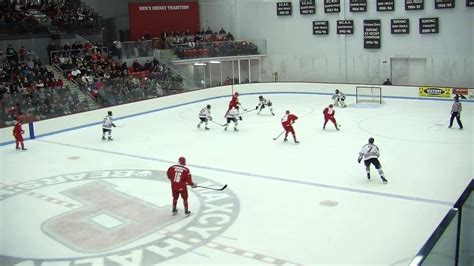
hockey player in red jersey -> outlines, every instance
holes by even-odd
[[[171,166],[167,171],[167,176],[171,183],[172,192],[173,200],[172,211],[173,215],[177,215],[177,202],[180,194],[181,195],[186,215],[190,215],[190,212],[188,208],[188,200],[187,184],[195,188],[196,184],[192,182],[192,179],[190,171],[186,166],[186,160],[183,156],[178,159],[179,164]]]
[[[298,118],[296,115],[293,114],[292,115],[288,109],[283,117],[282,116],[281,123],[285,131],[285,136],[284,141],[287,141],[288,134],[290,133],[294,136],[293,137],[295,143],[299,143],[299,141],[297,141],[295,132],[292,126]]]
[[[13,135],[15,139],[16,145],[16,150],[20,150],[20,144],[21,146],[21,150],[26,150],[26,149],[23,142],[24,140],[22,135],[24,132],[24,130],[22,128],[22,120],[20,119],[18,119],[15,123],[13,130]]]
[[[240,104],[238,100],[239,93],[237,92],[235,92],[234,95],[233,94],[230,103],[229,101],[229,106],[227,111],[226,112],[224,117],[226,117],[229,111],[233,108]]]
[[[324,120],[323,130],[325,129],[326,125],[329,120],[335,125],[336,130],[339,130],[339,128],[336,121],[334,117],[335,113],[335,111],[333,108],[333,104],[331,104],[323,110]]]

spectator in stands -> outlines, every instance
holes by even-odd
[[[19,60],[23,62],[25,61],[25,58],[27,54],[27,50],[23,47],[25,46],[21,46],[19,50],[18,49]]]
[[[120,41],[118,40],[117,40],[113,42],[114,47],[116,56],[117,56],[120,61],[122,57],[122,45]]]
[[[16,51],[10,43],[8,47],[6,50],[6,55],[9,61],[13,61],[17,62],[18,60],[18,56]]]
[[[385,82],[384,81],[383,85],[392,85],[392,83],[388,77]]]
[[[226,33],[226,32],[222,27],[219,32],[220,35],[225,35]]]

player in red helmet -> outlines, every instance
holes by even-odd
[[[167,171],[167,176],[171,183],[172,192],[173,200],[172,211],[173,215],[177,215],[177,202],[180,195],[182,196],[185,213],[187,216],[191,213],[188,208],[188,200],[187,184],[195,188],[196,184],[192,182],[192,177],[190,171],[186,166],[186,161],[185,157],[179,157],[178,162],[180,164],[171,166]]]
[[[229,101],[229,106],[227,111],[226,112],[224,117],[226,117],[229,111],[233,108],[241,104],[239,103],[238,99],[239,93],[237,92],[235,92],[232,97],[230,103]]]
[[[325,129],[326,125],[329,120],[333,123],[337,131],[338,129],[339,131],[339,126],[338,126],[336,121],[334,117],[335,113],[335,111],[333,108],[333,104],[331,104],[323,110],[324,120],[323,130]]]
[[[20,144],[21,146],[21,150],[26,150],[26,149],[23,142],[24,140],[22,135],[24,132],[24,130],[22,128],[22,119],[18,118],[15,123],[14,127],[13,128],[13,135],[15,139],[16,145],[16,150],[20,150]]]
[[[285,136],[284,141],[287,141],[288,134],[290,133],[293,135],[294,141],[295,143],[299,143],[299,141],[297,141],[295,132],[292,126],[298,118],[296,115],[292,114],[291,114],[289,110],[287,110],[281,120],[281,123],[285,131]]]

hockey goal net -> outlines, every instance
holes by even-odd
[[[357,86],[356,89],[356,103],[373,103],[382,104],[383,102],[382,89],[381,87],[367,86]]]

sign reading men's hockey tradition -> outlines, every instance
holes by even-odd
[[[435,9],[453,8],[455,7],[455,0],[435,0]]]
[[[381,25],[381,21],[379,20],[364,20],[364,49],[380,49],[381,47],[381,31],[380,33]]]
[[[474,7],[474,0],[466,0],[466,7]]]
[[[354,26],[353,20],[337,20],[337,34],[353,34]]]
[[[367,10],[367,0],[350,0],[350,12],[366,12]]]
[[[316,9],[315,0],[300,0],[300,14],[303,15],[311,14],[315,14]]]
[[[394,34],[409,34],[409,19],[392,19],[391,22],[391,33]]]
[[[324,12],[327,13],[339,13],[340,11],[340,0],[324,0]]]
[[[313,21],[313,35],[328,35],[329,32],[328,27],[329,29],[329,25],[328,21]]]
[[[439,33],[439,18],[420,18],[419,21],[419,28],[420,34],[430,34]]]
[[[395,4],[394,0],[377,0],[377,11],[394,11],[395,9]]]
[[[405,10],[423,10],[424,8],[424,0],[405,0]]]
[[[292,3],[290,2],[277,2],[277,16],[287,16],[292,15]]]

